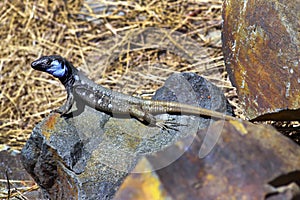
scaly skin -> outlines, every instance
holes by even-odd
[[[62,57],[58,55],[52,55],[50,56],[44,56],[31,63],[31,65],[34,69],[48,73],[59,79],[66,89],[67,93],[67,100],[65,104],[55,111],[63,115],[67,113],[71,108],[74,102],[75,97],[79,97],[84,103],[100,111],[110,113],[129,114],[141,121],[144,121],[152,125],[162,126],[156,120],[154,116],[156,114],[164,113],[177,114],[183,113],[185,115],[199,115],[221,119],[230,120],[235,120],[237,119],[219,112],[176,102],[145,100],[110,90],[94,83],[93,81],[88,78],[81,72],[76,69],[72,64]]]

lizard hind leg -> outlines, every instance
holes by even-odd
[[[155,116],[151,114],[144,111],[140,108],[136,107],[133,107],[129,109],[129,114],[133,117],[134,117],[139,120],[143,122],[145,122],[151,126],[156,126],[156,122],[157,123]]]
[[[162,129],[163,130],[173,130],[177,131],[179,130],[175,127],[182,126],[184,126],[174,121],[174,118],[166,120],[157,120],[154,115],[153,115],[150,113],[143,111],[143,110],[136,107],[134,107],[129,110],[130,115],[145,123],[145,122],[151,126],[157,127]]]

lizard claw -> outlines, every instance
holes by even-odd
[[[177,127],[182,126],[188,126],[185,124],[181,124],[175,121],[175,118],[170,118],[167,120],[161,120],[156,122],[156,126],[162,129],[163,130],[170,130],[179,131],[179,129],[177,129]]]
[[[61,111],[58,109],[53,109],[55,110],[51,110],[50,113],[57,113],[61,114]]]
[[[62,107],[55,109],[49,112],[52,113],[59,113],[62,117],[62,115],[66,114],[67,111],[63,105]]]

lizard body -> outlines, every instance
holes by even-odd
[[[65,104],[55,111],[63,115],[69,111],[74,103],[75,97],[79,97],[86,104],[98,110],[110,113],[130,114],[132,116],[142,121],[144,121],[152,125],[158,125],[154,115],[163,113],[191,115],[201,115],[220,119],[231,120],[236,120],[234,117],[215,111],[176,102],[149,100],[144,100],[136,97],[113,91],[95,83],[74,67],[72,64],[62,57],[57,55],[52,55],[50,56],[44,56],[34,61],[31,65],[33,69],[49,73],[59,79],[66,89],[67,93],[67,100]]]

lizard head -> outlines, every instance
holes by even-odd
[[[57,78],[63,78],[67,75],[68,69],[64,58],[58,55],[52,55],[50,56],[43,56],[40,58],[36,60],[31,63],[31,66],[33,69],[49,73],[50,74]]]

